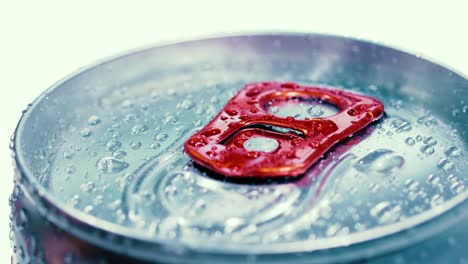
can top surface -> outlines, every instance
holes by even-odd
[[[204,254],[279,254],[317,252],[341,248],[344,253],[354,247],[378,253],[398,247],[384,241],[391,238],[401,245],[431,234],[401,235],[401,230],[430,224],[440,215],[466,201],[468,124],[467,119],[468,81],[454,72],[418,57],[391,48],[332,35],[273,35],[233,36],[186,42],[142,50],[98,64],[60,82],[38,98],[26,112],[18,125],[14,140],[15,160],[20,172],[20,181],[50,220],[83,238],[105,247],[122,250],[122,245],[114,237],[128,241],[129,253],[149,258],[167,251],[175,245],[178,252],[200,252]],[[274,80],[332,87],[372,96],[385,104],[385,117],[331,149],[298,180],[247,184],[230,181],[194,165],[183,151],[184,142],[214,117],[231,97],[247,83]],[[275,115],[302,118],[333,115],[337,109],[323,102],[303,101],[295,98],[269,111]],[[269,148],[270,142],[253,143],[252,148]],[[386,245],[372,250],[369,243],[380,241]],[[159,248],[149,252],[141,245]]]

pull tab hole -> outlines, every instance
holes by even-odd
[[[267,111],[270,113],[280,117],[286,117],[291,116],[298,120],[302,120],[316,118],[322,118],[332,116],[336,114],[340,111],[336,106],[320,99],[312,98],[293,97],[286,100],[278,100],[270,101],[266,106]]]
[[[246,150],[251,151],[268,152],[272,152],[279,148],[279,142],[276,140],[271,138],[261,137],[256,137],[246,140],[243,145],[243,146]]]

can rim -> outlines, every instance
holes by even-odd
[[[400,222],[372,228],[365,231],[338,237],[327,238],[322,241],[318,240],[312,245],[301,242],[288,242],[271,245],[259,251],[254,250],[248,245],[238,245],[234,248],[198,247],[186,243],[177,244],[177,249],[171,248],[166,241],[150,236],[145,232],[109,222],[83,212],[55,199],[37,180],[33,175],[23,157],[19,137],[30,113],[43,98],[69,80],[83,73],[105,64],[139,53],[143,53],[150,50],[185,43],[236,38],[258,37],[262,36],[281,37],[285,36],[302,38],[323,37],[339,40],[344,42],[348,41],[374,45],[389,49],[415,57],[420,60],[430,63],[462,78],[468,80],[467,76],[435,60],[424,55],[415,55],[416,53],[390,45],[366,39],[320,33],[292,32],[243,32],[239,34],[230,34],[214,35],[203,38],[191,38],[187,40],[166,42],[130,50],[95,62],[86,67],[82,67],[58,81],[38,96],[23,113],[16,127],[12,140],[11,148],[18,179],[29,199],[37,205],[40,212],[44,217],[59,227],[69,230],[73,234],[87,241],[107,248],[114,251],[118,248],[131,255],[149,258],[159,253],[153,249],[155,245],[160,246],[163,252],[174,254],[174,251],[187,253],[244,256],[250,254],[267,255],[307,253],[318,253],[323,250],[332,250],[352,246],[361,246],[372,243],[374,253],[366,252],[372,255],[380,254],[421,240],[440,231],[459,220],[466,211],[459,208],[467,207],[468,189],[453,198],[428,211],[408,218]],[[410,238],[403,241],[396,241],[392,245],[387,240],[384,245],[378,242],[385,238],[392,238],[398,240],[396,236],[412,231],[409,229],[425,229],[423,236],[412,232]],[[124,240],[132,244],[145,244],[152,247],[153,251],[140,254],[145,250],[129,250],[127,243],[115,243],[116,238]],[[462,211],[454,217],[441,217],[451,209]],[[355,257],[368,256],[365,252],[360,251]],[[378,245],[382,246],[382,250],[375,250]],[[433,226],[437,221],[437,227]]]

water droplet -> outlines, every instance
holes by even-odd
[[[444,171],[448,171],[452,170],[454,166],[453,162],[447,159],[443,158],[442,160],[441,158],[437,164],[437,167],[444,170]]]
[[[181,234],[181,227],[177,218],[173,217],[168,217],[164,219],[158,224],[158,225],[156,229],[156,233],[159,237],[170,240],[178,238]]]
[[[63,155],[64,159],[69,160],[73,157],[74,153],[74,151],[70,150],[65,150],[63,153]]]
[[[85,183],[80,186],[80,189],[84,192],[92,192],[94,190],[95,186],[93,182],[89,181]]]
[[[307,113],[312,117],[319,117],[324,115],[324,111],[322,107],[319,105],[311,105],[311,106],[307,108]]]
[[[438,125],[438,121],[436,120],[434,116],[433,116],[429,113],[427,113],[417,119],[417,122],[423,124],[427,125],[428,126],[433,126]]]
[[[104,196],[102,195],[98,195],[94,198],[93,203],[96,206],[98,206],[102,204],[104,200]]]
[[[124,157],[128,154],[125,151],[119,150],[117,152],[116,150],[113,154],[113,157],[119,159],[125,158]]]
[[[131,142],[131,147],[133,150],[137,150],[141,147],[142,143],[139,141],[135,141]]]
[[[91,115],[88,119],[88,124],[91,125],[96,125],[100,123],[101,122],[100,118],[96,115]]]
[[[186,99],[184,100],[178,104],[177,104],[176,108],[178,109],[182,109],[187,110],[192,109],[195,105],[195,103],[188,99]]]
[[[386,149],[378,149],[369,153],[359,160],[354,166],[358,170],[365,173],[376,172],[388,174],[393,173],[400,169],[403,165],[405,161],[404,158],[398,155],[393,151]]]
[[[410,145],[410,146],[415,144],[415,140],[411,137],[409,137],[405,139],[405,143],[409,145]]]
[[[206,140],[202,138],[193,137],[189,140],[189,144],[194,147],[201,147],[206,145],[207,144]]]
[[[168,135],[164,133],[159,133],[161,134],[156,135],[154,139],[155,141],[162,142],[166,141],[168,139]]]
[[[93,213],[94,209],[94,207],[92,205],[88,205],[84,207],[83,210],[85,213],[89,214]]]
[[[435,151],[434,147],[431,145],[424,145],[420,147],[420,152],[421,152],[427,155],[432,155]]]
[[[325,233],[327,237],[331,237],[336,235],[341,228],[341,225],[339,224],[334,224],[330,226],[329,226],[326,231]]]
[[[148,129],[147,126],[146,126],[142,124],[137,124],[133,126],[131,130],[131,134],[135,136],[136,135],[141,135],[145,133]]]
[[[243,226],[245,225],[245,221],[243,218],[233,217],[225,220],[224,225],[224,231],[226,234],[230,234],[237,230]]]
[[[210,98],[210,102],[214,104],[218,103],[219,101],[218,97],[217,96],[213,96]]]
[[[447,157],[455,158],[460,157],[462,153],[460,149],[454,146],[450,146],[446,148],[444,152]]]
[[[269,110],[270,113],[275,114],[279,112],[279,107],[277,106],[272,106],[274,107],[270,107]]]
[[[121,207],[122,203],[123,202],[119,199],[118,199],[114,201],[109,204],[109,209],[110,209],[115,211]]]
[[[258,158],[260,155],[260,153],[256,151],[250,151],[247,153],[247,157],[253,159]]]
[[[410,179],[408,179],[405,183],[406,186],[409,191],[414,191],[418,190],[419,186],[420,186],[419,183],[414,181]]]
[[[392,120],[391,125],[391,126],[397,130],[394,130],[398,133],[409,131],[412,129],[411,123],[408,121],[404,119],[399,117],[394,117],[396,118]]]
[[[107,174],[120,172],[127,168],[130,165],[127,163],[110,157],[106,157],[99,160],[96,165],[99,171]]]
[[[157,142],[155,142],[151,144],[150,147],[152,149],[157,149],[161,147],[161,144]]]
[[[433,207],[434,207],[443,203],[444,202],[444,198],[439,194],[434,194],[436,195],[433,195],[430,202],[432,208]]]
[[[217,135],[221,133],[221,130],[218,128],[213,128],[209,129],[202,133],[202,136],[207,137],[209,137]]]
[[[117,150],[122,146],[121,142],[116,139],[112,138],[114,139],[109,140],[105,145],[105,146],[108,151],[112,151],[112,152]]]
[[[430,137],[426,137],[423,141],[423,143],[429,145],[433,146],[437,144],[437,142],[433,137],[429,136]]]
[[[430,174],[427,179],[427,181],[433,184],[436,184],[440,182],[440,178],[436,175],[432,174]]]
[[[76,171],[76,167],[72,165],[68,166],[66,169],[66,173],[68,174],[72,174]]]
[[[349,109],[351,110],[347,110],[349,111],[347,112],[350,116],[354,116],[359,115],[360,112],[356,109]]]
[[[370,210],[370,215],[378,219],[378,222],[383,223],[396,222],[394,221],[398,220],[401,214],[401,207],[398,205],[394,206],[393,207],[391,203],[387,201],[384,201],[379,203]]]
[[[456,181],[458,182],[454,182],[450,187],[453,192],[458,193],[462,192],[465,188],[465,187],[462,182]]]
[[[235,110],[233,109],[229,109],[225,111],[229,116],[234,116],[238,114],[239,113]]]
[[[83,128],[80,132],[81,137],[87,137],[91,136],[92,132],[89,128]]]
[[[70,199],[69,203],[74,207],[77,207],[81,202],[81,198],[77,195],[75,195]]]
[[[251,151],[272,152],[279,148],[279,143],[277,140],[269,138],[259,137],[255,137],[257,138],[251,138],[247,140],[243,143],[243,147],[247,150]]]
[[[133,106],[133,102],[132,101],[127,99],[127,100],[122,101],[121,106],[124,110],[125,109],[129,108]]]

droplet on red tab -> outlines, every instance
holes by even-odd
[[[347,113],[351,116],[355,116],[359,114],[359,113],[360,112],[355,109],[349,109]]]
[[[286,157],[289,159],[291,159],[296,158],[296,154],[295,151],[290,151],[286,153]]]
[[[251,159],[254,159],[259,157],[260,155],[260,153],[256,151],[250,151],[247,153],[247,157]]]
[[[317,148],[319,146],[319,142],[316,140],[312,140],[309,144],[309,146],[313,148]]]
[[[259,94],[262,91],[258,88],[256,87],[252,89],[246,93],[246,96],[251,97],[253,97]]]
[[[220,134],[221,132],[221,130],[217,128],[214,128],[210,129],[202,133],[201,135],[205,137],[209,137]]]
[[[201,147],[206,145],[207,143],[205,139],[196,137],[192,137],[188,142],[191,146],[197,147]]]
[[[283,88],[287,88],[290,89],[292,88],[296,88],[296,84],[291,82],[289,82],[281,84],[282,89]]]
[[[234,147],[226,147],[226,150],[229,151],[234,151],[237,149]]]
[[[211,157],[213,158],[217,156],[217,153],[214,151],[207,151],[206,154]]]
[[[239,113],[237,111],[233,109],[230,109],[225,111],[228,115],[233,116],[237,115]]]
[[[243,148],[243,145],[245,141],[244,139],[241,139],[234,141],[234,145],[239,148]]]

